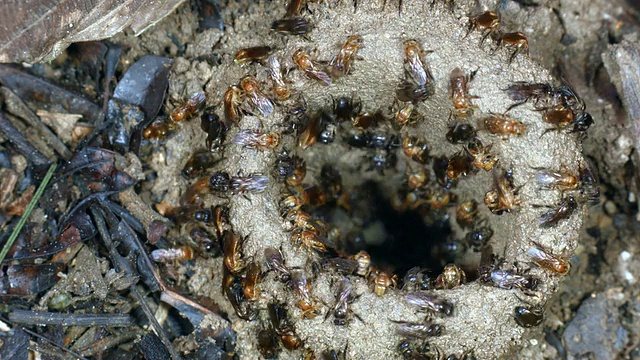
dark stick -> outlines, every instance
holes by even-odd
[[[74,326],[132,326],[133,320],[129,315],[119,314],[81,314],[59,313],[23,310],[13,310],[8,316],[10,321],[21,324],[34,325],[51,325]]]
[[[32,161],[34,165],[39,166],[48,165],[52,162],[28,142],[26,137],[16,129],[6,117],[4,113],[0,112],[0,132],[4,133],[7,139],[14,145],[18,152]]]
[[[81,360],[88,360],[88,359],[77,353],[65,347],[57,342],[47,338],[28,329],[23,327],[22,330],[27,333],[33,336],[49,343],[72,355]]]

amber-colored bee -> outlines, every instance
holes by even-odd
[[[428,172],[423,168],[418,169],[420,170],[415,171],[411,171],[407,167],[407,184],[410,190],[416,190],[422,188],[427,185],[429,178]]]
[[[298,138],[298,146],[304,150],[316,143],[320,134],[322,133],[324,125],[322,117],[318,116],[314,116],[308,120],[304,130]]]
[[[366,251],[362,250],[357,253],[357,254],[349,257],[357,261],[357,267],[355,271],[357,275],[365,277],[369,274],[370,270],[371,258],[369,254]]]
[[[540,189],[554,189],[562,191],[575,190],[578,186],[580,182],[579,180],[579,176],[574,174],[569,173],[568,169],[563,166],[560,171],[545,170],[541,170],[536,173],[536,180],[540,186]]]
[[[394,121],[395,123],[398,127],[402,127],[408,123],[413,119],[415,119],[415,115],[413,111],[415,107],[413,104],[409,103],[404,106],[398,110],[394,117]],[[413,117],[411,116],[414,115]]]
[[[207,170],[217,163],[220,159],[215,156],[210,152],[205,150],[201,150],[194,153],[184,166],[182,173],[185,177],[190,178],[197,176],[203,175]]]
[[[385,117],[380,110],[379,110],[372,114],[368,112],[363,113],[356,116],[352,119],[352,123],[353,127],[359,130],[364,130],[376,126],[376,125],[385,121]]]
[[[263,151],[276,148],[280,143],[280,134],[276,133],[261,133],[255,132],[251,130],[241,130],[233,137],[232,141],[236,144],[241,145],[244,147],[255,149]]]
[[[227,297],[227,298],[233,307],[236,313],[240,318],[248,321],[252,321],[259,314],[250,304],[244,296],[243,287],[234,275],[225,271],[222,285],[223,291]]]
[[[565,219],[569,219],[578,207],[578,204],[576,200],[573,196],[569,196],[562,199],[558,205],[554,209],[544,213],[540,216],[539,223],[539,227],[546,228],[556,226],[558,222]]]
[[[544,269],[555,273],[559,275],[566,275],[570,270],[570,263],[564,259],[557,256],[551,254],[540,247],[534,245],[527,253],[532,262]]]
[[[405,102],[415,102],[424,101],[435,93],[435,84],[433,76],[429,68],[424,63],[422,57],[431,51],[423,51],[417,41],[413,40],[408,40],[404,42],[405,61],[404,60],[405,73],[409,78],[401,82],[396,90],[396,94],[399,100]]]
[[[482,37],[480,42],[480,46],[485,41],[487,37],[491,36],[499,40],[500,30],[500,19],[498,14],[492,11],[486,11],[481,14],[470,19],[467,35],[472,31],[478,28],[482,29]]]
[[[306,35],[311,29],[310,25],[304,18],[300,17],[292,17],[294,18],[282,19],[277,20],[272,23],[271,29],[277,32],[288,35]]]
[[[455,194],[444,189],[437,189],[432,191],[431,191],[425,196],[424,201],[434,210],[443,209],[447,207],[452,203],[456,201]]]
[[[296,186],[289,189],[290,193],[289,195],[285,197],[282,201],[282,205],[285,209],[296,210],[300,209],[303,205],[307,204],[309,200],[307,194],[305,190],[302,186]]]
[[[148,140],[154,139],[158,139],[160,140],[165,138],[169,135],[171,131],[175,130],[179,122],[187,120],[202,107],[206,100],[205,94],[201,92],[197,92],[191,96],[188,100],[173,110],[166,119],[156,119],[143,130],[143,137]]]
[[[241,118],[240,106],[242,102],[242,91],[237,85],[231,85],[227,90],[224,95],[224,110],[225,120],[229,123],[238,123]]]
[[[243,279],[242,280],[243,293],[248,300],[256,300],[259,296],[260,291],[257,287],[257,285],[260,280],[262,273],[260,266],[255,261],[247,265],[247,269]]]
[[[518,188],[514,188],[511,169],[509,171],[503,172],[501,176],[494,172],[494,176],[495,188],[486,193],[484,199],[485,204],[494,214],[499,215],[505,212],[520,211],[521,200],[517,198]]]
[[[456,220],[460,226],[465,227],[469,227],[473,225],[475,221],[476,216],[478,212],[478,203],[474,200],[467,200],[469,201],[464,201],[459,204],[456,211]]]
[[[372,284],[374,293],[378,296],[383,296],[386,292],[387,288],[391,287],[396,288],[397,286],[397,274],[390,274],[385,271],[380,270],[376,270],[371,272],[369,276],[369,280]]]
[[[451,73],[449,86],[450,94],[454,107],[453,114],[456,117],[468,117],[473,115],[474,109],[478,106],[473,105],[471,101],[472,99],[479,98],[478,96],[473,96],[469,94],[468,84],[474,76],[475,72],[470,75],[465,75],[463,71],[459,68],[455,68]]]
[[[330,75],[325,71],[320,68],[320,66],[315,63],[311,60],[311,57],[304,48],[300,48],[296,50],[292,56],[294,62],[298,67],[301,70],[310,78],[315,79],[321,82],[325,85],[330,85],[332,81]]]
[[[223,205],[217,205],[212,208],[212,213],[213,225],[216,231],[216,234],[219,239],[222,239],[227,226],[229,226],[229,208]]]
[[[320,314],[319,313],[316,302],[313,298],[311,294],[311,290],[310,286],[307,281],[305,274],[301,271],[293,271],[291,277],[290,284],[291,288],[295,291],[298,296],[299,301],[295,305],[303,311],[303,318],[310,319]]]
[[[502,34],[500,41],[505,47],[514,49],[509,59],[510,64],[519,53],[524,53],[528,55],[529,51],[528,41],[526,35],[520,32],[514,32],[512,33],[506,33]]]
[[[165,263],[173,261],[178,261],[182,262],[187,261],[194,259],[195,255],[194,249],[189,246],[180,246],[180,247],[164,249],[157,249],[152,251],[150,255],[151,259],[156,262]]]
[[[480,126],[490,133],[498,136],[503,139],[507,139],[509,135],[520,136],[524,134],[526,127],[521,121],[517,120],[506,114],[497,114],[491,113],[490,115],[479,120]]]
[[[237,234],[233,232],[225,230],[222,237],[224,259],[224,263],[229,272],[236,274],[245,268],[246,264],[245,260],[242,257],[241,249],[244,242],[243,238]]]
[[[306,175],[306,165],[305,161],[301,158],[297,156],[292,156],[293,169],[290,174],[286,177],[286,181],[287,185],[292,186],[297,186],[302,184],[302,182]]]
[[[327,252],[328,248],[326,235],[319,235],[317,231],[313,230],[297,230],[292,236],[293,241],[295,246],[305,246],[309,251],[314,250],[320,253]],[[335,247],[334,245],[329,247]]]
[[[183,199],[183,203],[187,205],[201,205],[204,200],[201,196],[210,193],[209,182],[209,177],[205,176],[198,179],[193,184],[188,187]]]
[[[254,62],[263,62],[269,55],[272,50],[271,46],[257,46],[255,47],[245,48],[238,51],[235,55],[234,62],[241,66]]]
[[[402,144],[403,150],[406,156],[417,162],[421,164],[426,164],[429,158],[428,149],[427,144],[415,137],[408,136],[404,138]]]
[[[449,160],[446,173],[450,180],[455,180],[462,176],[466,176],[472,171],[471,163],[469,155],[464,151],[460,151],[452,156]]]
[[[302,344],[302,340],[295,334],[293,325],[290,322],[287,316],[287,310],[284,304],[272,303],[268,305],[269,319],[276,333],[280,338],[280,340],[285,348],[289,350],[295,350]]]
[[[466,281],[466,275],[464,271],[460,268],[453,264],[449,264],[445,266],[442,274],[438,275],[435,281],[435,285],[436,289],[451,289],[460,285]]]
[[[289,211],[285,217],[287,221],[291,221],[296,228],[300,229],[313,231],[317,234],[326,234],[327,230],[327,226],[323,221],[313,219],[308,213],[297,210]]]
[[[492,170],[495,166],[499,159],[491,153],[492,144],[485,147],[479,138],[477,137],[471,140],[465,149],[471,155],[472,159],[471,163],[477,168],[483,170],[488,171]]]
[[[350,35],[340,49],[338,55],[331,60],[330,65],[331,73],[336,77],[347,75],[349,72],[353,61],[358,58],[357,55],[357,51],[365,47],[362,44],[362,37],[358,35]]]
[[[286,13],[285,17],[290,18],[295,17],[300,15],[300,13],[304,0],[290,0],[287,5],[286,8]]]
[[[266,116],[270,115],[274,111],[274,107],[273,103],[260,89],[260,85],[254,77],[250,76],[246,76],[240,80],[240,88],[244,91],[244,95],[247,96],[253,107],[259,111],[261,115]]]
[[[273,93],[276,100],[281,102],[289,99],[291,95],[291,92],[287,83],[284,78],[284,74],[279,60],[277,56],[273,55],[267,59],[267,66],[269,69],[269,75],[273,82]]]

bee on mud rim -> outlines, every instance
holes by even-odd
[[[255,132],[251,130],[241,130],[233,137],[232,141],[236,144],[241,145],[244,147],[258,150],[263,151],[270,149],[275,149],[280,143],[280,134],[276,133],[261,133]]]
[[[179,122],[185,121],[192,117],[194,113],[201,109],[206,100],[206,95],[202,92],[197,92],[191,96],[188,100],[173,110],[166,119],[157,119],[151,122],[143,131],[143,138],[149,140],[156,139],[161,140],[167,137],[171,132],[177,128]]]
[[[486,11],[481,14],[471,18],[470,21],[467,33],[465,37],[469,35],[473,30],[477,29],[481,29],[482,35],[480,45],[490,36],[498,41],[500,34],[500,18],[498,14],[492,11]]]
[[[209,184],[212,189],[217,192],[224,193],[230,191],[233,195],[247,192],[254,193],[259,193],[264,191],[269,186],[270,182],[268,177],[258,173],[250,174],[246,176],[237,176],[231,177],[227,172],[215,172],[209,179]]]
[[[397,99],[403,102],[418,102],[423,101],[435,94],[435,82],[432,74],[430,70],[423,60],[423,56],[432,51],[423,51],[417,41],[413,40],[406,40],[404,44],[405,59],[404,64],[406,78],[399,84],[396,90]]]
[[[454,108],[453,113],[454,117],[468,117],[473,115],[474,108],[478,107],[472,104],[472,99],[480,98],[469,94],[469,83],[473,78],[476,72],[474,71],[469,75],[465,75],[463,70],[456,68],[450,73],[449,89]]]
[[[243,48],[236,52],[234,59],[235,63],[241,66],[251,63],[256,62],[263,62],[269,55],[272,50],[271,46],[255,46],[257,47]]]

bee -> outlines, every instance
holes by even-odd
[[[515,103],[510,105],[507,109],[508,111],[515,107],[523,104],[532,99],[535,110],[543,110],[549,107],[549,102],[555,92],[554,87],[548,84],[542,83],[538,83],[516,82],[504,90],[511,100],[515,101]]]
[[[299,210],[302,206],[308,203],[309,201],[306,190],[301,186],[290,187],[290,194],[283,199],[281,203],[284,208],[291,211],[295,210]]]
[[[413,40],[406,40],[404,44],[405,62],[404,60],[405,73],[408,78],[402,81],[396,89],[396,95],[399,100],[405,102],[415,102],[424,101],[435,93],[435,82],[432,74],[430,70],[423,61],[423,55],[431,51],[423,51],[417,41]]]
[[[247,192],[254,193],[259,193],[264,192],[269,185],[270,181],[268,177],[259,173],[254,173],[246,176],[236,176],[231,179],[230,186],[229,188],[232,194],[239,194]]]
[[[498,14],[492,11],[486,11],[481,14],[470,19],[470,21],[467,33],[465,37],[472,31],[478,28],[482,29],[482,37],[480,42],[480,46],[485,41],[487,37],[491,36],[494,38],[499,38],[500,32],[500,18]]]
[[[307,193],[308,203],[309,204],[317,207],[325,205],[327,202],[327,194],[321,186],[316,185],[305,188],[305,192]]]
[[[581,165],[579,170],[580,190],[580,194],[583,199],[582,200],[587,202],[587,204],[592,205],[598,204],[600,201],[600,186],[599,181],[597,177],[592,170],[593,166]]]
[[[364,112],[366,113],[359,114],[352,118],[352,126],[359,130],[364,130],[369,128],[374,127],[381,123],[385,122],[385,118],[381,111],[379,110],[374,113]]]
[[[258,331],[257,336],[257,346],[259,351],[263,358],[268,359],[277,359],[280,351],[277,334],[273,328],[263,328]]]
[[[499,215],[503,214],[505,212],[520,211],[521,200],[517,198],[519,188],[515,188],[513,184],[512,172],[511,168],[500,176],[494,173],[494,180],[495,188],[486,193],[484,199],[485,204],[494,214]]]
[[[441,335],[444,330],[444,326],[442,325],[430,323],[412,323],[408,322],[392,321],[397,324],[396,329],[396,333],[402,337],[407,338],[421,339],[425,339],[430,337],[437,336]]]
[[[435,281],[435,285],[436,289],[451,289],[460,285],[466,282],[466,273],[460,268],[453,264],[447,264],[444,268],[442,274],[438,275]]]
[[[242,92],[241,88],[235,85],[231,85],[226,91],[223,98],[224,108],[224,114],[227,124],[233,123],[237,124],[240,120],[242,115],[241,116],[240,106],[242,103]]]
[[[347,121],[351,121],[353,122],[358,115],[362,108],[362,104],[360,100],[344,96],[341,96],[337,101],[333,99],[333,114],[338,122]]]
[[[296,186],[301,185],[303,180],[306,175],[306,164],[304,160],[296,155],[292,156],[293,169],[290,174],[286,177],[286,181],[287,185],[292,186]]]
[[[223,251],[223,261],[228,271],[233,274],[237,274],[245,268],[246,263],[242,256],[241,249],[245,240],[244,238],[231,231],[225,230],[222,237]]]
[[[541,324],[544,318],[544,314],[542,309],[531,307],[529,308],[521,306],[517,306],[514,310],[514,318],[517,324],[523,327],[528,328],[537,326]]]
[[[290,286],[296,293],[299,299],[296,305],[303,313],[302,317],[308,319],[316,317],[319,313],[316,302],[313,298],[311,294],[311,289],[307,281],[306,277],[302,271],[294,271],[291,275]]]
[[[348,278],[344,277],[340,281],[336,295],[336,302],[333,307],[334,323],[337,326],[343,326],[347,324],[347,315],[350,313],[349,304],[353,302],[354,298],[351,293],[352,289],[352,285]],[[325,321],[328,318],[331,313],[332,312],[328,311],[325,317]],[[359,318],[359,316],[354,313],[355,316]]]
[[[272,50],[271,46],[258,46],[254,47],[246,48],[240,50],[236,52],[234,60],[235,64],[242,66],[254,62],[263,62],[269,55]]]
[[[186,178],[191,178],[202,175],[210,168],[220,161],[220,160],[210,152],[205,150],[201,150],[194,153],[184,166],[182,173]]]
[[[459,68],[455,68],[450,75],[449,89],[454,108],[453,113],[456,117],[468,117],[473,115],[474,110],[472,110],[478,106],[473,105],[471,101],[472,99],[479,98],[478,96],[473,96],[469,94],[468,83],[473,79],[475,72],[470,75],[465,75],[463,71]]]
[[[284,304],[272,303],[268,305],[269,318],[272,326],[279,338],[285,348],[289,350],[294,350],[300,347],[302,340],[295,334],[294,327],[289,320],[287,316],[287,311]]]
[[[222,238],[225,230],[229,223],[229,208],[223,205],[217,205],[212,207],[212,213],[213,225],[215,229],[217,237],[220,239]]]
[[[272,247],[267,247],[264,251],[265,263],[269,271],[274,271],[277,275],[281,282],[288,282],[291,276],[291,272],[285,265],[282,253],[279,250]]]
[[[432,168],[434,172],[436,179],[437,183],[442,186],[446,190],[451,188],[455,185],[455,181],[450,178],[447,174],[447,171],[449,159],[444,155],[439,157],[435,157],[433,160]]]
[[[567,168],[563,166],[560,171],[544,170],[539,170],[536,174],[536,180],[540,186],[540,189],[553,189],[562,191],[575,190],[580,183],[579,176],[569,173]]]
[[[195,258],[195,251],[189,246],[180,246],[180,247],[164,249],[157,249],[152,251],[150,256],[153,261],[161,263],[165,263],[173,261],[178,261],[182,262],[189,261]]]
[[[563,259],[557,256],[551,254],[536,245],[528,250],[527,254],[533,263],[542,268],[546,270],[550,271],[559,275],[565,275],[569,273],[570,267],[570,263]]]
[[[191,185],[190,185],[185,193],[183,200],[183,203],[186,203],[188,205],[200,205],[204,202],[202,195],[208,194],[210,192],[209,177],[205,176],[198,179]]]
[[[223,279],[223,290],[239,318],[249,321],[254,320],[259,313],[252,307],[244,296],[243,288],[237,278],[232,273],[225,272]]]
[[[294,227],[299,229],[312,231],[318,234],[326,234],[327,230],[326,224],[319,220],[314,220],[309,214],[302,211],[297,210],[293,210],[288,212],[285,218],[293,223]]]
[[[304,18],[298,17],[289,18],[281,19],[277,20],[272,23],[271,29],[277,32],[287,35],[300,35],[304,36],[311,30],[311,26]]]
[[[475,218],[478,212],[478,203],[474,200],[469,200],[460,203],[457,208],[456,213],[456,220],[458,224],[462,227],[468,227],[472,226],[475,221]]]
[[[493,113],[488,116],[478,120],[481,127],[490,133],[498,136],[503,139],[507,139],[509,135],[520,136],[524,134],[526,127],[522,122],[511,117],[505,114],[493,114]]]
[[[476,137],[470,141],[465,149],[472,158],[471,162],[476,168],[487,171],[491,171],[495,166],[499,159],[491,153],[492,144],[485,147],[480,139]]]
[[[261,133],[255,132],[251,130],[241,130],[233,137],[232,141],[236,144],[241,145],[244,147],[258,150],[263,151],[276,148],[280,142],[280,134],[276,133]]]
[[[407,167],[407,184],[410,190],[416,190],[424,187],[427,185],[429,178],[428,172],[423,168],[417,171],[411,171],[409,167]]]
[[[472,170],[470,158],[466,151],[460,151],[448,159],[448,164],[446,170],[446,174],[448,178],[455,181],[461,176],[467,176]]]
[[[247,267],[246,272],[242,280],[243,293],[246,299],[251,300],[256,300],[259,296],[260,291],[257,287],[257,285],[260,280],[262,273],[260,266],[255,262],[251,262]]]
[[[431,280],[428,275],[428,271],[419,267],[414,267],[409,269],[403,278],[402,284],[402,291],[431,290]]]
[[[211,256],[217,256],[220,251],[220,246],[218,241],[213,239],[211,235],[205,230],[202,228],[196,227],[190,231],[190,237],[192,242],[197,245],[197,250],[205,253]]]
[[[243,91],[245,96],[247,96],[249,100],[255,109],[257,109],[260,114],[264,116],[267,116],[273,113],[274,107],[273,103],[260,89],[260,85],[254,77],[250,76],[246,76],[240,80],[240,86]]]
[[[578,206],[577,202],[573,196],[569,196],[562,199],[555,209],[549,211],[544,213],[540,216],[539,223],[540,228],[547,228],[552,227],[557,225],[559,221],[570,218],[570,216],[574,213]]]
[[[351,274],[356,271],[358,266],[358,262],[351,258],[333,257],[331,258],[321,258],[320,263],[321,269],[326,272],[331,271],[339,273],[346,276]]]
[[[385,271],[379,270],[374,270],[369,275],[369,280],[373,285],[373,289],[374,293],[378,296],[383,296],[386,292],[387,288],[391,287],[396,288],[397,286],[397,275],[393,274],[390,274]]]
[[[482,226],[478,228],[471,231],[465,235],[465,239],[470,246],[477,250],[481,248],[486,245],[486,244],[490,239],[493,235],[493,231],[490,227],[486,226]]]
[[[219,172],[214,173],[209,179],[209,184],[211,188],[215,191],[223,193],[229,191],[231,183],[231,176],[226,172]]]
[[[397,111],[394,117],[395,124],[399,127],[401,128],[402,127],[411,121],[415,119],[415,113],[413,113],[413,111],[415,107],[412,103],[408,103]]]
[[[170,132],[176,129],[178,123],[187,120],[202,107],[206,100],[206,95],[202,92],[197,92],[191,96],[188,100],[173,110],[166,119],[156,119],[143,130],[143,137],[148,140],[155,139],[165,139],[170,133]]]
[[[315,116],[309,119],[303,131],[298,138],[298,146],[304,150],[316,143],[323,132],[326,126],[325,121],[322,116]]]
[[[312,61],[310,56],[304,48],[300,48],[296,50],[292,56],[293,61],[297,65],[299,69],[303,71],[308,77],[319,81],[325,85],[330,85],[332,81],[330,76],[324,70],[320,69],[318,65]]]
[[[201,129],[207,134],[207,138],[205,144],[209,151],[213,150],[215,146],[220,144],[220,143],[224,142],[228,128],[227,124],[220,120],[219,116],[212,111],[205,111],[201,116]]]
[[[358,35],[350,35],[340,49],[338,54],[331,61],[329,65],[331,72],[335,77],[339,77],[347,75],[349,73],[353,60],[358,59],[357,55],[357,51],[365,47],[362,44],[362,37]]]
[[[366,251],[362,250],[355,255],[351,256],[351,258],[357,261],[357,267],[355,271],[357,275],[365,277],[369,274],[370,270],[371,258],[369,254]]]
[[[399,139],[397,136],[383,133],[364,131],[350,135],[346,140],[348,145],[359,148],[365,148],[385,150],[389,150],[400,146]]]
[[[503,44],[505,47],[514,49],[509,59],[510,64],[516,56],[520,53],[524,53],[528,55],[529,51],[528,41],[526,35],[521,32],[514,32],[510,33],[503,33],[500,39],[500,44]]]
[[[429,153],[428,149],[427,144],[415,137],[408,136],[403,139],[402,145],[405,155],[420,164],[425,164],[429,159]]]
[[[510,270],[495,269],[494,266],[484,266],[479,269],[479,278],[483,283],[487,283],[499,288],[508,289],[516,288],[522,290],[527,290],[534,291],[537,287],[538,283],[538,279],[532,276],[522,275]]]
[[[285,17],[288,18],[299,16],[304,0],[290,0],[287,5],[286,9],[286,13]]]
[[[439,313],[446,316],[453,316],[454,305],[433,295],[428,294],[424,292],[415,292],[408,292],[404,297],[406,302],[410,304],[418,307],[420,311],[425,311]]]
[[[273,84],[273,93],[276,100],[281,102],[289,99],[291,95],[291,92],[288,85],[285,81],[283,71],[279,60],[277,56],[272,55],[267,58],[267,66],[269,70],[269,75],[272,80]]]
[[[323,253],[327,252],[328,247],[335,248],[335,245],[330,243],[329,242],[325,234],[320,234],[315,230],[306,230],[298,229],[292,236],[293,241],[295,246],[304,246],[310,250],[314,250],[318,252]]]

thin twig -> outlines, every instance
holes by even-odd
[[[9,313],[8,317],[11,322],[30,325],[50,325],[73,326],[132,326],[133,320],[129,315],[121,314],[74,314],[24,310],[16,309]]]
[[[57,342],[47,338],[28,329],[23,327],[22,330],[27,333],[31,335],[47,342],[51,344],[72,355],[81,360],[88,360],[87,358],[65,347]]]
[[[0,253],[0,264],[4,260],[8,252],[19,235],[21,230],[32,212],[43,193],[45,189],[52,177],[57,166],[55,163],[51,165],[28,206],[13,231]]]

